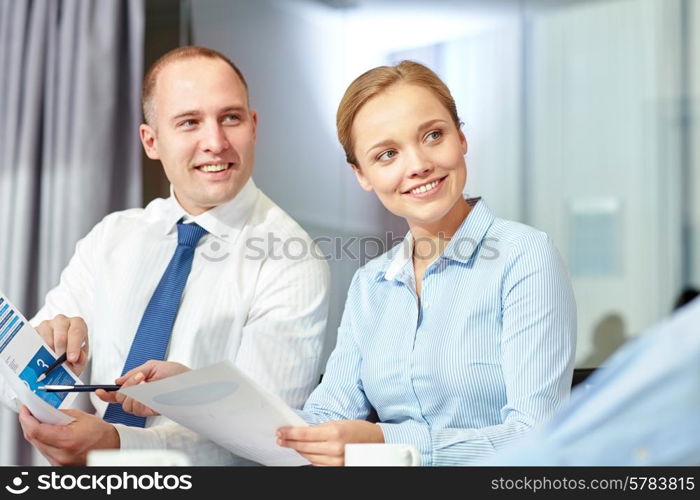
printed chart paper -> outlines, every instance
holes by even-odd
[[[81,384],[80,379],[64,365],[58,366],[41,382],[37,382],[38,377],[58,356],[43,340],[19,311],[10,302],[5,295],[0,292],[0,372],[5,382],[13,391],[21,402],[42,422],[53,424],[66,424],[74,420],[57,409],[70,408],[77,396],[75,393],[50,393],[37,390],[38,386],[51,384],[66,385]]]
[[[120,392],[135,399],[174,421],[208,438],[239,456],[265,465],[282,466],[309,465],[308,461],[295,451],[276,445],[276,429],[285,426],[304,426],[308,425],[281,398],[264,389],[229,362],[225,361],[214,365],[157,381],[124,388]]]

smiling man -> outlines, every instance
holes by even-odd
[[[173,60],[156,63],[151,75],[147,75],[143,96],[144,115],[147,123],[140,126],[141,139],[149,158],[160,160],[174,189],[175,195],[181,206],[192,215],[198,215],[232,199],[241,191],[251,177],[254,163],[257,113],[249,108],[246,84],[237,68],[227,61],[216,58],[188,58],[172,56]]]
[[[257,188],[252,179],[258,116],[249,106],[246,81],[234,64],[218,52],[198,47],[183,47],[167,53],[151,67],[144,80],[143,97],[144,122],[139,131],[147,156],[160,161],[171,184],[171,197],[152,201],[145,209],[133,209],[108,215],[77,245],[76,253],[32,323],[57,353],[68,352],[68,362],[78,374],[91,364],[90,377],[83,377],[85,383],[110,383],[126,371],[150,359],[167,359],[198,368],[227,359],[294,407],[300,407],[317,382],[327,314],[328,269],[325,262],[314,257],[310,238],[296,223]],[[19,416],[25,437],[53,464],[84,464],[89,450],[105,448],[164,448],[184,450],[194,465],[241,463],[236,456],[161,416],[139,419],[124,413],[118,404],[109,404],[92,395],[96,416],[76,410],[68,412],[77,420],[65,427],[42,424],[23,407]],[[305,256],[267,258],[249,250],[248,241],[277,241],[281,248],[289,239],[304,240],[310,250]],[[13,395],[5,388],[5,400],[13,403]]]

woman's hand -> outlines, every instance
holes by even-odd
[[[294,449],[307,459],[314,465],[344,466],[345,444],[350,443],[384,443],[384,437],[381,427],[376,424],[360,420],[352,420],[348,421],[331,421],[319,425],[306,427],[284,427],[277,430],[277,445]]]
[[[128,387],[142,383],[155,381],[189,371],[190,369],[184,365],[174,362],[150,360],[142,365],[129,371],[122,376],[116,379],[115,383],[124,387]],[[116,403],[121,404],[123,410],[134,415],[147,417],[158,415],[157,412],[133,399],[117,392],[109,392],[102,390],[97,390],[96,395],[101,399],[109,403]]]

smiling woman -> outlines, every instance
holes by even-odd
[[[315,464],[342,465],[345,444],[353,442],[410,443],[420,449],[423,465],[461,465],[480,462],[552,415],[569,398],[576,333],[575,305],[569,277],[548,235],[527,226],[495,217],[481,198],[465,199],[467,145],[450,91],[429,68],[407,60],[397,66],[375,68],[357,78],[346,91],[337,113],[338,136],[361,187],[374,192],[387,210],[405,219],[411,229],[403,242],[357,271],[351,285],[335,349],[328,362],[322,383],[311,395],[301,414],[312,426],[279,429],[278,444],[294,448]],[[375,408],[379,423],[365,421]]]

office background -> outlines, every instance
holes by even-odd
[[[682,289],[700,282],[700,205],[693,194],[700,192],[700,130],[696,125],[700,92],[699,0],[0,0],[0,228],[0,288],[31,317],[71,256],[76,241],[109,211],[147,204],[154,196],[168,196],[168,185],[161,168],[141,155],[137,132],[139,120],[138,95],[143,69],[162,53],[181,44],[205,45],[227,54],[241,69],[249,83],[251,104],[260,113],[255,183],[315,237],[335,238],[350,251],[338,253],[335,244],[325,246],[333,278],[326,357],[332,348],[350,278],[359,265],[405,233],[403,222],[387,214],[373,195],[359,189],[335,137],[335,110],[345,88],[358,74],[374,66],[407,58],[422,61],[437,71],[453,91],[469,144],[467,194],[483,196],[497,215],[532,225],[551,234],[572,275],[579,314],[577,367],[597,366],[622,343],[668,313]],[[3,410],[0,420],[0,465],[37,461],[22,443],[14,415]]]

